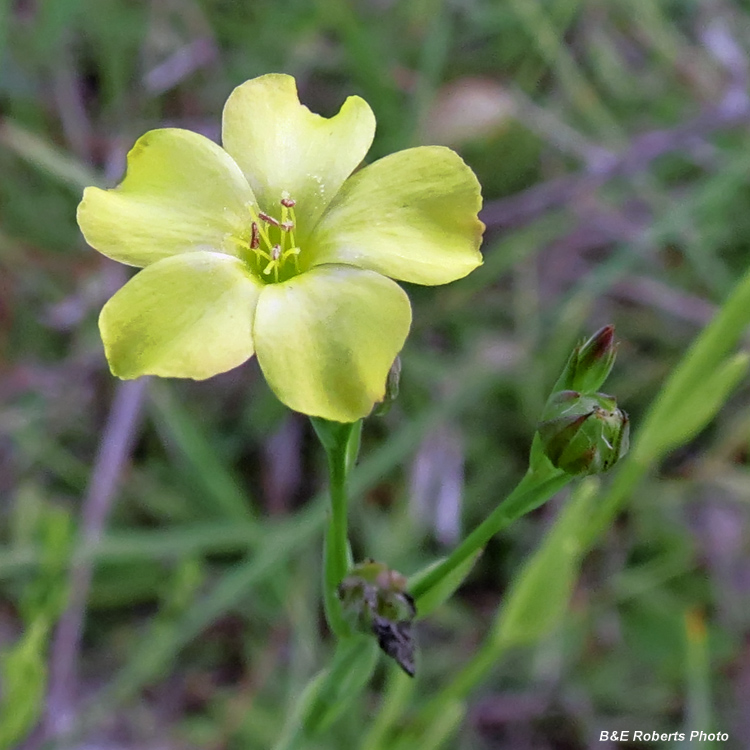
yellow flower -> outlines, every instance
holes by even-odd
[[[375,128],[374,114],[363,99],[349,96],[337,116],[324,119],[299,103],[294,78],[273,73],[246,82],[232,92],[223,110],[223,149],[201,135],[179,129],[158,129],[142,135],[128,155],[127,176],[115,190],[86,189],[78,209],[78,222],[89,245],[117,261],[144,268],[106,303],[98,321],[111,371],[121,379],[149,374],[204,379],[238,366],[255,354],[271,389],[290,409],[336,421],[349,423],[367,415],[383,396],[387,374],[408,333],[412,316],[408,297],[391,278],[430,286],[462,278],[481,263],[480,187],[473,173],[453,151],[442,147],[419,147],[392,154],[351,175],[371,146]]]

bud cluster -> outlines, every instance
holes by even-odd
[[[629,450],[629,421],[626,413],[619,408],[614,397],[598,392],[612,368],[616,354],[613,326],[606,326],[585,342],[574,349],[547,403],[538,427],[538,432],[545,455],[555,467],[569,474],[580,475],[598,474],[607,471]]]

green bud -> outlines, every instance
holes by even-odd
[[[412,625],[417,613],[414,601],[406,590],[407,579],[398,572],[389,569],[384,564],[369,560],[355,566],[337,588],[344,613],[352,628],[360,632],[373,634],[377,638],[379,646],[389,657],[394,659],[410,677],[415,675],[414,653],[415,646],[412,634]]]
[[[614,326],[608,325],[599,330],[589,339],[574,349],[553,391],[573,390],[585,393],[596,392],[601,388],[609,374],[615,361],[617,346],[614,341]]]
[[[553,394],[547,404],[538,431],[545,454],[554,466],[570,474],[579,475],[597,474],[607,471],[627,452],[629,445],[629,421],[627,415],[617,407],[616,401],[613,397],[600,393],[585,395],[573,390],[564,390]]]

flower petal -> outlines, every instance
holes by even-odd
[[[320,221],[311,239],[313,256],[312,264],[343,263],[371,269],[395,279],[427,285],[448,283],[466,275],[483,262],[479,249],[484,226],[477,216],[481,203],[480,186],[475,175],[456,153],[446,147],[426,146],[401,151],[378,160],[351,177],[344,185]]]
[[[150,131],[140,138],[128,154],[126,175],[122,183],[111,191],[88,187],[78,208],[78,223],[88,243],[103,254],[123,263],[141,267],[178,253],[193,250],[215,250],[234,254],[234,249],[222,247],[226,236],[249,224],[246,203],[254,203],[253,193],[239,168],[225,151],[205,137],[189,131],[171,128]]]
[[[393,282],[373,272],[344,266],[317,267],[284,283],[267,285],[262,292],[255,317],[254,336],[259,364],[271,388],[282,402],[296,411],[340,422],[353,422],[369,414],[374,404],[383,398],[388,371],[405,341],[411,323],[411,309],[406,293]]]
[[[305,237],[345,180],[363,159],[373,140],[375,129],[375,118],[368,104],[357,96],[348,97],[338,114],[331,118],[323,118],[299,103],[294,77],[278,74],[269,74],[247,81],[232,92],[225,106],[223,116],[223,146],[241,167],[256,194],[262,209],[275,215],[284,190],[297,202],[296,213],[300,236]]]
[[[170,377],[204,379],[238,366],[253,355],[252,324],[261,286],[239,259],[219,253],[197,251],[166,258],[140,271],[106,303],[98,320],[111,372],[120,378],[129,379],[148,374]]]

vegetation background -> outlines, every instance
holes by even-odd
[[[260,749],[274,745],[308,679],[329,662],[331,647],[319,608],[325,465],[307,420],[284,409],[270,394],[254,362],[207,382],[117,382],[108,372],[96,326],[98,311],[129,273],[84,245],[74,219],[83,186],[118,182],[129,146],[146,130],[167,124],[218,137],[222,104],[235,84],[270,71],[292,73],[309,108],[330,116],[348,94],[362,94],[379,118],[372,158],[420,143],[446,143],[460,151],[485,188],[485,266],[447,288],[409,288],[416,317],[403,357],[402,396],[386,418],[367,420],[351,511],[355,550],[410,574],[450,548],[508,494],[525,470],[529,446],[548,391],[575,341],[611,321],[622,344],[608,388],[629,413],[635,430],[665,379],[747,268],[750,233],[750,4],[742,0],[54,0],[0,0],[0,652],[0,746],[32,749],[73,728],[78,748]],[[627,508],[585,557],[566,616],[555,629],[496,660],[472,693],[460,731],[445,746],[474,750],[660,746],[656,742],[599,742],[601,730],[684,731],[686,727],[730,733],[722,747],[750,747],[750,389],[744,380],[708,428],[658,462],[629,496]],[[543,538],[569,493],[564,493],[493,540],[458,594],[419,624],[419,673],[396,729],[422,697],[445,685],[475,651],[516,573]],[[383,658],[365,692],[307,748],[381,748],[368,727],[394,674]]]

